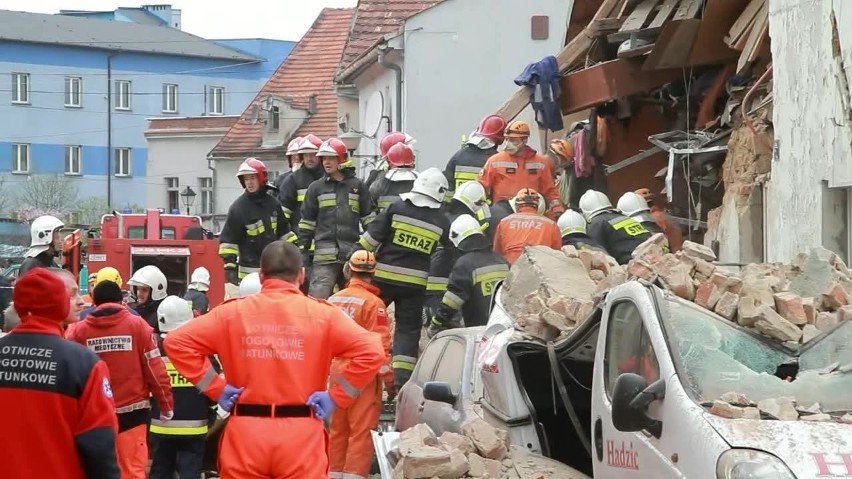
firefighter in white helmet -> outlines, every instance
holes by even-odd
[[[266,167],[262,162],[254,158],[248,158],[240,166],[236,175],[245,191],[230,206],[226,220],[219,237],[220,244],[219,255],[224,259],[226,280],[235,285],[239,285],[239,279],[250,273],[259,271],[259,262],[262,251],[269,244],[279,239],[295,241],[295,235],[292,231],[279,201],[267,192],[275,188],[268,184],[268,175]]]
[[[210,284],[210,272],[204,267],[198,267],[192,273],[188,287],[183,299],[190,302],[194,310],[201,314],[206,314],[209,308],[209,300],[207,294]]]
[[[31,225],[31,242],[30,247],[25,254],[25,259],[22,264],[19,271],[19,278],[35,267],[58,267],[54,259],[61,254],[62,246],[61,244],[62,240],[59,230],[64,227],[64,223],[54,216],[47,215],[36,218]]]
[[[573,246],[578,250],[596,250],[608,254],[605,248],[597,243],[588,236],[586,232],[587,224],[585,217],[580,213],[574,210],[569,209],[559,217],[557,224],[561,232],[563,246]]]
[[[623,194],[619,199],[617,203],[617,208],[623,214],[640,222],[647,230],[653,234],[660,233],[664,233],[663,229],[660,227],[650,213],[650,208],[646,200],[642,196],[632,191],[630,191]]]
[[[261,282],[259,273],[251,273],[242,279],[239,285],[239,296],[242,297],[248,296],[260,292],[261,288]]]
[[[157,313],[157,309],[162,301],[168,294],[168,282],[166,277],[159,268],[153,265],[147,265],[137,270],[127,282],[128,285],[132,287],[132,295],[136,300],[127,306],[129,306],[138,312],[141,317],[145,319],[159,334]]]
[[[589,224],[587,228],[587,234],[593,241],[602,246],[621,264],[625,264],[630,261],[634,249],[643,242],[651,237],[651,233],[640,223],[634,219],[624,216],[613,207],[609,199],[604,193],[589,189],[580,198],[580,207]]]

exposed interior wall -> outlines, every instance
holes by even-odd
[[[840,255],[848,264],[850,259],[849,250],[849,209],[850,205],[848,188],[832,188],[828,186],[828,182],[823,182],[821,195],[822,207],[821,215],[822,229],[822,246]]]

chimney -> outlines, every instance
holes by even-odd
[[[181,9],[172,9],[172,5],[168,4],[151,4],[147,5],[143,5],[141,8],[155,15],[164,21],[169,27],[181,30]]]

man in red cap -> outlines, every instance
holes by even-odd
[[[25,477],[79,479],[118,479],[120,475],[115,450],[117,423],[107,365],[85,347],[65,340],[61,324],[68,316],[70,308],[69,296],[62,278],[45,268],[35,268],[16,281],[13,300],[22,322],[14,331],[0,339],[0,409],[13,412],[2,419],[5,430],[16,431],[14,439],[6,441],[4,459],[0,463],[0,477],[17,478]]]

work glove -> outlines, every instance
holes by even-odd
[[[171,420],[174,416],[174,412],[172,411],[161,411],[160,414],[160,421],[166,422]]]
[[[440,332],[446,329],[448,329],[441,320],[436,317],[433,317],[427,329],[426,333],[428,339],[431,339]]]
[[[317,417],[323,420],[329,417],[336,408],[337,407],[327,391],[317,391],[310,395],[306,403],[308,406],[312,407]]]
[[[397,390],[394,381],[393,370],[390,365],[384,365],[379,371],[387,396],[387,401],[393,401],[397,394]]]
[[[229,412],[231,411],[245,388],[243,387],[237,387],[227,384],[218,399],[217,403],[223,411]]]
[[[237,286],[239,286],[240,281],[238,277],[238,272],[236,269],[232,269],[228,268],[230,269],[225,269],[225,277],[227,282]]]

